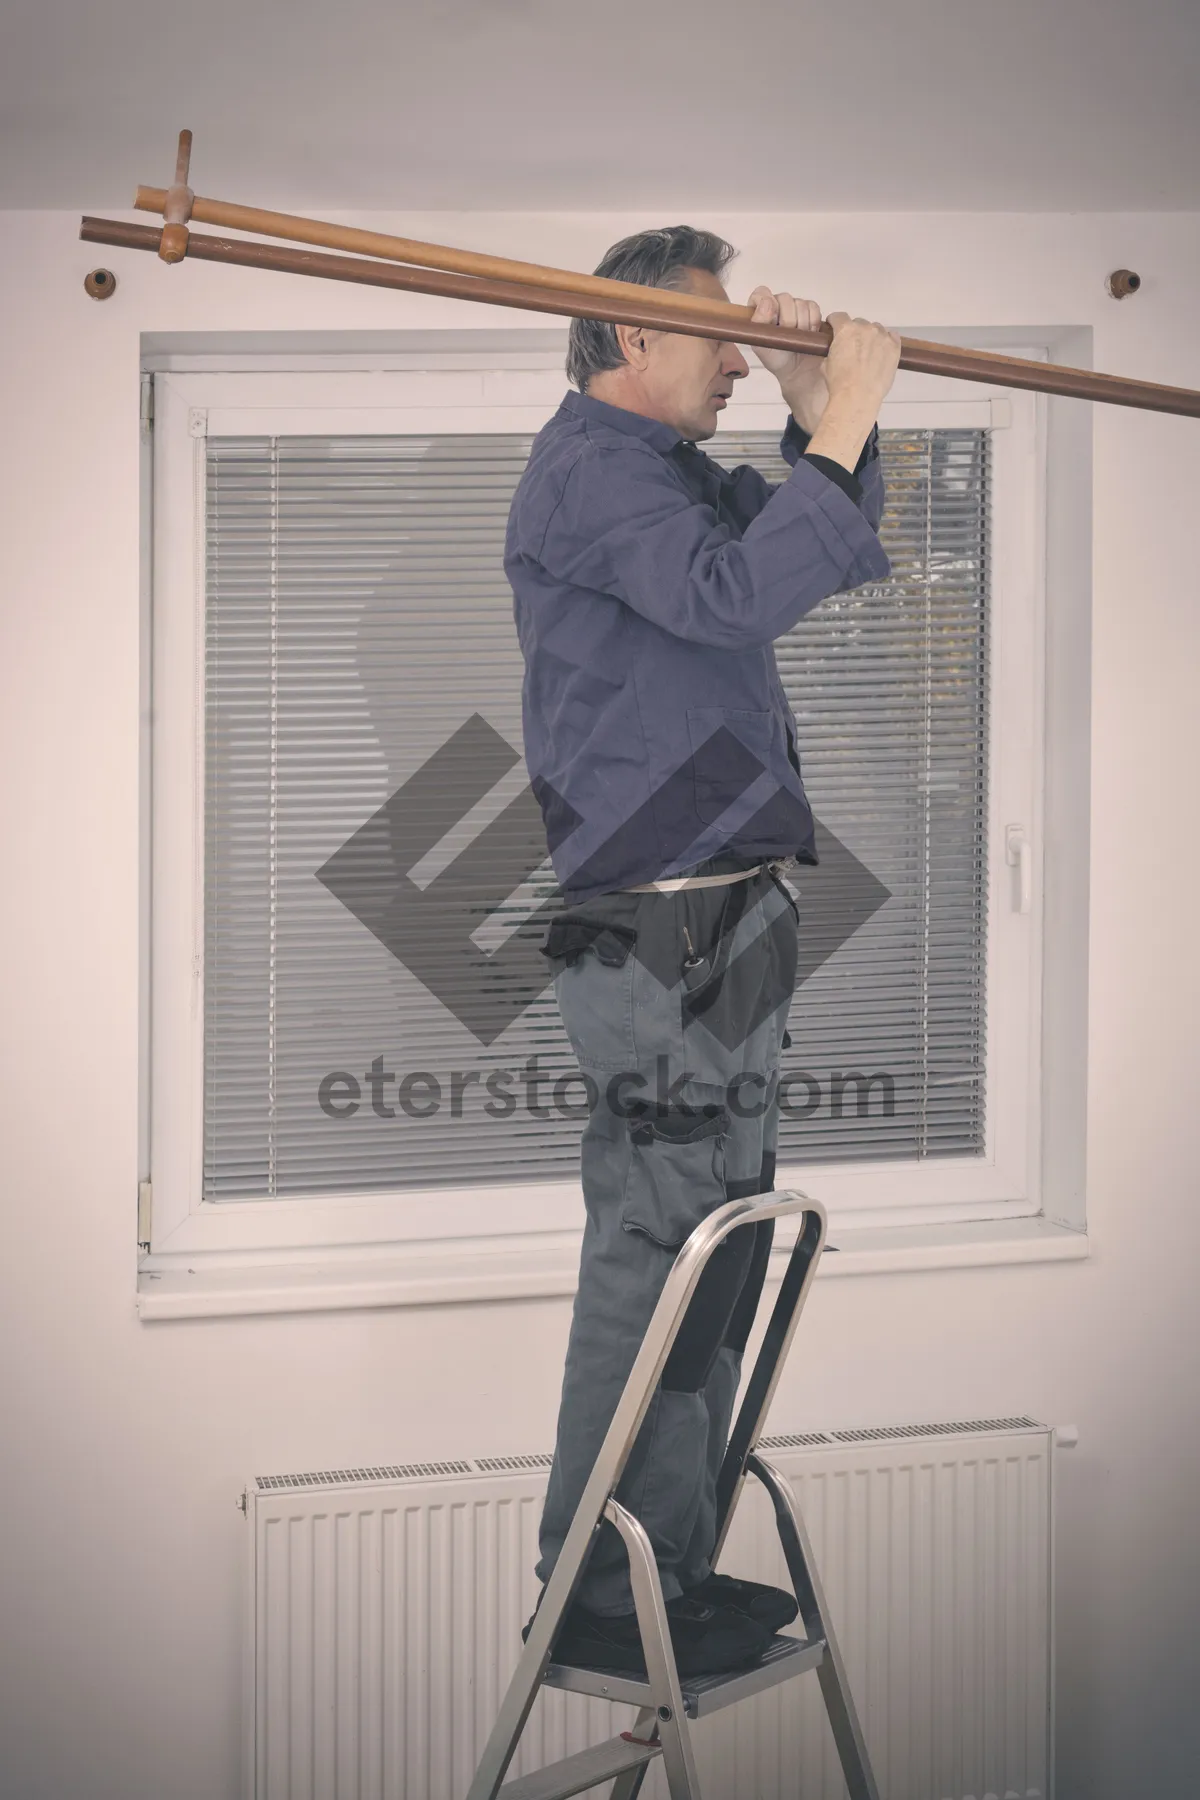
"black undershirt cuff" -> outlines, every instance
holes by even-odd
[[[878,456],[878,424],[874,424],[863,446],[852,473],[835,460],[818,454],[809,454],[806,448],[812,436],[801,428],[793,415],[788,419],[787,436],[796,443],[805,460],[812,462],[823,474],[841,488],[856,505],[861,504],[862,486],[858,478],[870,460]]]
[[[862,496],[862,486],[856,475],[834,460],[822,455],[805,452],[802,459],[816,466],[829,479],[842,489],[856,506],[860,503]]]

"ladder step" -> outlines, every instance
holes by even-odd
[[[681,1677],[680,1682],[686,1715],[694,1719],[727,1706],[819,1666],[824,1657],[824,1644],[778,1634],[756,1664],[746,1668],[716,1675]],[[653,1706],[657,1703],[647,1682],[637,1677],[552,1663],[544,1674],[544,1685],[639,1706]]]
[[[689,1717],[697,1718],[739,1702],[758,1692],[771,1688],[819,1666],[824,1659],[825,1649],[823,1639],[812,1642],[777,1634],[757,1664],[745,1669],[724,1674],[690,1679],[683,1687],[685,1709]]]
[[[498,1800],[563,1800],[586,1791],[592,1786],[643,1766],[661,1754],[661,1745],[634,1743],[617,1736],[504,1785],[499,1790]]]

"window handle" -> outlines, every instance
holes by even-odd
[[[1019,903],[1016,910],[1024,914],[1030,913],[1032,905],[1032,847],[1024,830],[1020,825],[1010,824],[1006,829],[1006,862],[1019,868]]]

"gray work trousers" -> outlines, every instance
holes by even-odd
[[[556,1448],[540,1530],[538,1577],[548,1579],[676,1253],[695,1226],[725,1200],[770,1190],[774,1183],[780,1054],[797,970],[797,910],[790,894],[769,871],[734,884],[668,893],[611,892],[557,914],[547,939],[562,1022],[589,1087],[591,1108],[581,1141],[581,1169],[586,1219],[561,1398]],[[744,1349],[765,1277],[773,1225],[738,1227],[713,1255],[695,1292],[616,1492],[650,1535],[667,1600],[706,1578],[716,1535],[715,1482],[729,1433]],[[605,1520],[595,1541],[575,1599],[593,1612],[610,1615],[634,1610],[626,1553],[615,1527]]]

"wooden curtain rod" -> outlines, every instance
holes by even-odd
[[[748,322],[754,309],[750,306],[710,300],[703,297],[580,273],[483,253],[473,252],[280,212],[270,211],[193,195],[190,216],[193,221],[252,233],[258,236],[296,241],[320,247],[412,265],[625,301],[636,295],[653,301],[669,291],[682,310],[708,314],[716,312],[736,323]],[[136,210],[163,214],[169,191],[140,186],[133,201]]]
[[[662,289],[645,287],[424,244],[332,224],[192,198],[190,216],[245,224],[251,218],[302,227],[310,240],[354,247],[389,244],[389,256],[400,259],[402,251],[418,251],[425,264],[318,253],[245,239],[210,237],[188,232],[183,254],[189,257],[565,315],[656,326],[681,333],[764,348],[786,348],[816,355],[826,355],[833,333],[827,324],[817,332],[749,323],[751,308]],[[1200,392],[1051,364],[902,338],[900,369],[1200,418]],[[84,240],[163,254],[163,233],[157,228],[89,217],[82,219],[80,234]],[[156,211],[171,197],[162,190],[139,189],[138,203]],[[537,279],[512,279],[493,270],[535,270]],[[172,244],[171,260],[179,260],[176,244]],[[456,268],[433,265],[434,257]]]

